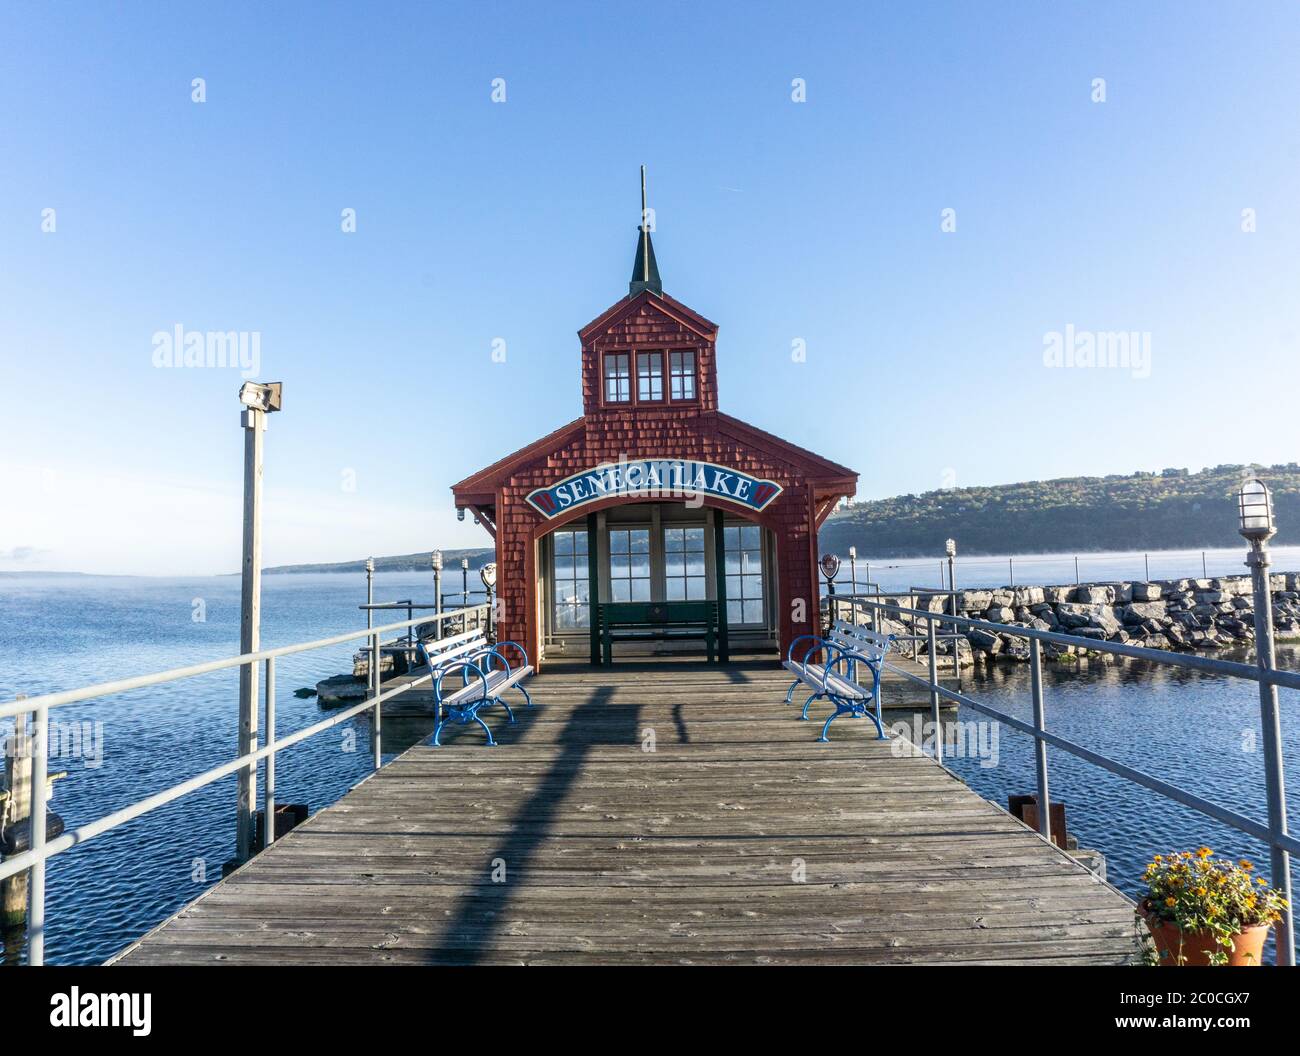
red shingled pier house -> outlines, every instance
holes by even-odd
[[[650,233],[642,224],[629,294],[580,330],[583,416],[452,486],[456,507],[471,512],[495,538],[499,601],[498,637],[522,642],[535,662],[593,655],[591,596],[603,602],[665,602],[718,599],[731,650],[749,653],[786,649],[797,636],[812,631],[818,612],[817,530],[841,498],[855,494],[857,473],[719,411],[715,352],[718,326],[662,291]],[[676,649],[687,642],[653,646],[653,650]]]

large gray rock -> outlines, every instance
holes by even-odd
[[[328,708],[340,707],[347,703],[364,699],[368,691],[366,683],[348,675],[336,675],[318,682],[316,686],[318,702],[321,707]]]
[[[1075,627],[1089,625],[1098,626],[1100,621],[1107,617],[1113,622],[1117,622],[1109,605],[1103,604],[1090,604],[1066,602],[1056,605],[1056,614],[1061,623],[1067,627]]]
[[[1008,635],[1003,635],[1003,648],[1001,654],[1002,658],[1022,661],[1027,661],[1030,656],[1030,648],[1028,640]]]
[[[1162,620],[1167,618],[1167,611],[1165,603],[1157,601],[1150,602],[1134,602],[1123,607],[1119,613],[1120,617],[1125,624],[1139,624],[1146,620]]]
[[[963,590],[958,593],[959,607],[963,612],[982,612],[992,605],[992,592],[981,590]]]
[[[1036,586],[1016,587],[1014,593],[1016,606],[1031,608],[1045,602],[1045,591],[1043,587]]]
[[[1135,582],[1132,586],[1132,597],[1134,602],[1152,602],[1160,599],[1163,592],[1161,585],[1153,582]]]
[[[984,613],[984,619],[990,622],[1001,623],[1012,623],[1015,619],[1015,614],[1012,609],[1005,607],[991,607]]]
[[[973,649],[990,654],[995,654],[1001,651],[1003,644],[1001,636],[995,633],[978,628],[974,628],[968,633],[967,637]]]
[[[1100,584],[1084,584],[1075,589],[1073,601],[1083,604],[1113,604],[1115,600],[1115,591],[1112,586]]]
[[[1049,586],[1044,588],[1044,600],[1052,605],[1069,602],[1073,593],[1077,588],[1073,586]]]

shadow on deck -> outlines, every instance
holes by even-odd
[[[480,730],[456,727],[442,749],[415,746],[118,957],[124,964],[489,963],[1126,963],[1138,958],[1132,903],[927,758],[895,754],[866,720],[837,720],[830,745],[814,742],[819,724],[797,722],[797,709],[781,704],[789,681],[770,659],[719,666],[688,661],[619,663],[612,668],[552,665],[530,684],[537,705],[510,728],[493,719],[502,746],[484,749]]]

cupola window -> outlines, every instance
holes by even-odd
[[[604,358],[605,402],[610,403],[631,402],[630,356],[626,353],[609,353]]]
[[[696,396],[696,360],[695,351],[674,351],[670,353],[670,390],[672,400],[693,400]]]

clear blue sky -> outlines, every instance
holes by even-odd
[[[1300,7],[1181,3],[1125,4],[142,4],[7,4],[0,16],[0,341],[5,396],[0,469],[0,567],[173,573],[234,571],[239,561],[240,442],[236,370],[154,368],[152,334],[173,328],[260,331],[263,377],[286,385],[267,440],[267,563],[338,559],[487,541],[480,529],[455,522],[447,485],[580,414],[577,329],[626,292],[638,219],[638,164],[647,163],[664,289],[718,323],[723,409],[861,471],[862,498],[1014,480],[1297,457]],[[1066,328],[1150,332],[1151,372],[1044,368],[1043,335]],[[345,208],[356,209],[356,234],[339,230]],[[791,101],[792,79],[805,78],[807,102]],[[194,77],[206,79],[206,102],[190,101]],[[506,103],[491,101],[492,79],[505,78]],[[806,341],[807,363],[791,362],[793,340]],[[1106,102],[1092,102],[1093,78],[1106,79]],[[1244,208],[1256,210],[1257,231],[1241,231]],[[940,231],[941,210],[951,208],[958,230]],[[492,362],[493,339],[506,341],[506,363]],[[56,232],[42,232],[42,210],[53,208]]]

